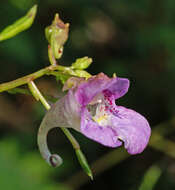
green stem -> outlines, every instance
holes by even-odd
[[[71,143],[73,147],[75,150],[80,149],[80,145],[79,144],[73,136],[68,129],[64,128],[61,128],[64,133]]]
[[[6,91],[17,87],[28,83],[33,80],[39,78],[44,75],[48,75],[52,73],[52,71],[56,70],[61,71],[64,73],[73,73],[73,71],[70,67],[66,67],[59,65],[50,65],[50,66],[33,73],[20,78],[9,82],[7,82],[0,84],[0,92]]]
[[[44,107],[48,110],[50,109],[50,106],[47,102],[44,97],[39,90],[33,81],[30,81],[28,84],[29,88],[31,91],[33,95],[36,99],[37,101],[40,100]]]
[[[52,51],[52,49],[50,45],[48,45],[48,54],[49,60],[51,64],[52,65],[56,65],[57,63]]]
[[[8,89],[8,93],[13,94],[20,94],[31,95],[31,93],[28,89],[20,88],[14,88],[9,90]]]

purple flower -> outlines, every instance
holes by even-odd
[[[106,146],[112,147],[116,147],[121,146],[123,141],[125,147],[130,154],[134,154],[141,153],[145,148],[148,143],[150,137],[151,131],[149,124],[145,118],[141,115],[133,110],[120,106],[115,105],[115,100],[123,96],[128,91],[129,85],[129,80],[124,78],[115,77],[111,78],[107,77],[105,74],[101,73],[97,75],[92,77],[87,80],[80,78],[70,78],[65,85],[63,89],[68,89],[70,85],[72,86],[68,91],[68,93],[61,99],[53,105],[44,118],[41,125],[38,140],[39,147],[40,147],[42,134],[48,132],[51,128],[56,127],[70,127],[80,132],[87,137],[102,144]],[[40,149],[41,153],[42,153],[41,147]],[[48,159],[48,153],[46,160]]]

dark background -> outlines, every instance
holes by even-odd
[[[152,128],[159,124],[164,123],[164,129],[169,130],[167,122],[173,118],[175,111],[175,90],[174,86],[175,80],[175,0],[113,0],[109,1],[85,0],[68,1],[62,0],[35,1],[31,0],[0,0],[0,30],[25,14],[33,4],[38,3],[38,12],[34,23],[30,29],[0,44],[0,83],[10,81],[43,68],[49,65],[47,53],[47,43],[44,33],[44,28],[50,24],[54,16],[58,12],[64,21],[70,23],[69,39],[64,48],[64,54],[59,63],[65,65],[70,65],[76,58],[88,56],[93,58],[93,63],[87,70],[92,74],[103,72],[110,76],[114,73],[121,77],[129,78],[131,83],[129,92],[121,99],[116,104],[131,108],[144,115],[149,121]],[[102,189],[133,190],[139,189],[143,190],[152,189],[175,189],[175,161],[173,157],[167,155],[166,151],[160,152],[148,146],[142,154],[124,159],[117,163],[117,159],[123,152],[123,148],[109,159],[105,159],[92,171],[96,174],[95,180],[90,182],[82,173],[78,173],[78,178],[73,179],[81,169],[71,146],[61,130],[55,129],[50,132],[48,139],[51,150],[60,153],[64,160],[64,164],[59,168],[54,169],[48,166],[41,157],[37,148],[36,138],[38,128],[45,111],[42,105],[35,101],[33,97],[19,94],[13,95],[5,92],[0,94],[0,189],[12,190],[37,190],[41,190]],[[80,134],[72,131],[81,145],[83,151],[91,164],[109,154],[114,150],[102,146],[85,138]],[[52,77],[44,77],[35,81],[41,91],[56,97],[60,91],[60,84]],[[154,187],[150,187],[155,175],[156,170],[160,175],[155,182]],[[171,132],[167,138],[173,142],[175,133]],[[166,144],[164,149],[168,148],[169,144]],[[154,170],[154,166],[159,168]],[[153,171],[149,169],[153,167]]]

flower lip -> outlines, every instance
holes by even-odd
[[[151,131],[148,123],[146,119],[141,115],[133,110],[125,108],[121,106],[116,106],[115,101],[116,97],[123,96],[124,92],[122,88],[113,87],[110,86],[109,88],[104,90],[99,94],[97,94],[87,106],[82,106],[81,121],[81,127],[80,129],[83,134],[89,138],[98,142],[106,146],[113,147],[117,147],[122,145],[123,142],[124,146],[130,154],[134,154],[141,153],[144,149],[148,143]],[[120,86],[123,81],[121,80]],[[125,91],[126,89],[126,82],[125,85]],[[118,89],[122,89],[121,91]]]
[[[109,147],[117,147],[122,145],[122,142],[117,139],[117,133],[113,128],[109,127],[105,127],[101,126],[96,122],[94,122],[91,118],[90,114],[85,107],[82,111],[81,129],[81,132],[87,137],[98,142],[99,143]]]
[[[106,114],[106,118],[101,118],[101,114],[103,116],[103,112],[101,112],[97,109],[99,112],[97,112],[95,116],[92,117],[91,113],[85,107],[83,110],[81,118],[81,131],[85,136],[106,146],[112,147],[116,147],[120,146],[124,143],[124,146],[130,154],[137,154],[142,152],[145,148],[148,143],[150,137],[151,131],[149,124],[145,118],[141,115],[133,110],[125,108],[121,106],[116,106],[118,113],[114,115],[108,109]]]

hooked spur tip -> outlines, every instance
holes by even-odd
[[[51,166],[56,167],[60,166],[61,165],[63,161],[61,157],[60,156],[56,154],[52,154],[49,159],[49,161],[51,165]]]

